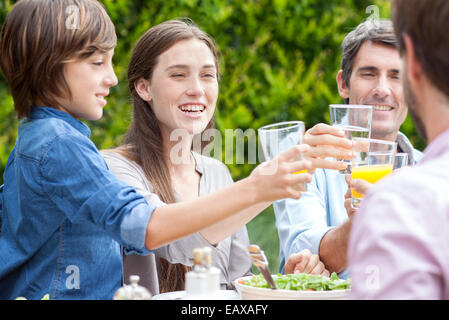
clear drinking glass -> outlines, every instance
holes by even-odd
[[[373,184],[392,172],[397,147],[397,143],[389,141],[373,139],[361,138],[356,137],[352,139],[354,142],[354,149],[356,157],[352,161],[352,179],[362,179]],[[363,195],[352,189],[351,204],[352,208],[359,208]]]
[[[395,154],[393,170],[396,170],[400,168],[404,167],[408,165],[408,153],[397,153]]]
[[[301,121],[289,121],[285,122],[276,123],[264,126],[258,129],[258,134],[264,157],[266,161],[274,158],[283,152],[298,144],[302,144],[305,130],[305,124]],[[302,191],[307,191],[307,184],[304,183],[297,187]],[[306,170],[294,172],[294,174],[306,172]],[[303,159],[301,155],[299,159]]]
[[[345,132],[345,138],[350,140],[354,137],[370,138],[371,134],[371,127],[373,112],[373,106],[365,105],[334,104],[333,104],[329,105],[330,119],[330,124],[335,127],[339,128]],[[351,173],[351,160],[337,159],[337,161],[343,161],[348,163],[348,168],[339,171],[339,173],[346,174]]]

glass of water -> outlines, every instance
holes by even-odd
[[[330,124],[335,127],[339,128],[345,132],[345,138],[350,140],[354,137],[370,138],[371,134],[371,128],[373,112],[373,106],[364,105],[336,104],[332,104],[329,106],[330,118]],[[348,163],[348,168],[339,171],[339,173],[346,174],[351,173],[351,160],[337,159],[337,161],[343,161]]]
[[[285,122],[276,123],[264,126],[258,129],[258,133],[260,145],[261,145],[265,161],[270,160],[287,150],[298,144],[302,144],[305,130],[305,124],[301,121],[287,121]],[[307,191],[307,184],[304,183],[297,187],[302,191]],[[304,169],[303,171],[295,172],[292,174],[296,174],[306,172]],[[303,159],[301,155],[299,159]]]

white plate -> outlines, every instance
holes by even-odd
[[[346,299],[351,289],[341,290],[319,291],[305,291],[285,290],[279,289],[273,290],[269,288],[262,288],[254,287],[242,284],[237,281],[242,280],[248,280],[253,276],[246,276],[238,279],[234,281],[234,284],[244,300],[335,300]],[[274,274],[273,277],[277,277]]]
[[[205,300],[241,300],[241,297],[239,293],[233,290],[220,290],[212,299],[209,295],[209,297],[198,297],[198,299]],[[177,300],[188,299],[190,298],[185,298],[186,292],[187,291],[173,291],[175,292],[171,292],[159,294],[152,297],[153,300]]]

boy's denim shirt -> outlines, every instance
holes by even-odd
[[[8,159],[4,175],[4,186],[0,198],[2,222],[2,234],[0,238],[0,299],[13,299],[20,296],[30,299],[40,299],[47,293],[51,299],[112,299],[115,292],[122,284],[123,269],[122,265],[121,244],[130,252],[148,254],[144,244],[147,224],[155,207],[149,205],[135,189],[121,182],[109,171],[105,162],[90,138],[90,131],[88,127],[67,113],[48,107],[33,107],[30,117],[21,121],[15,146]]]

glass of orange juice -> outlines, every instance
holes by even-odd
[[[396,142],[382,140],[353,137],[355,157],[352,161],[352,179],[361,179],[373,184],[392,172],[394,163],[397,146]],[[353,190],[352,191],[351,204],[353,208],[357,208],[360,206],[363,195]]]
[[[283,152],[298,144],[302,144],[305,130],[305,124],[301,121],[285,121],[264,126],[258,129],[259,142],[260,142],[265,160],[271,160]],[[307,191],[307,183],[303,183],[297,188],[302,191]],[[292,174],[297,174],[307,172],[304,169],[303,171],[295,172]]]

